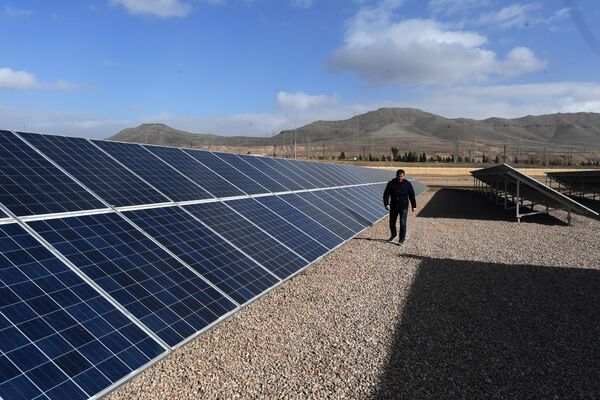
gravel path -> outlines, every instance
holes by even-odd
[[[109,395],[107,399],[213,399],[280,398],[290,399],[485,398],[600,398],[600,246],[600,221],[575,215],[571,227],[552,217],[536,217],[518,224],[472,192],[446,189],[420,195],[418,215],[410,215],[408,244],[402,248],[380,240],[388,237],[387,219],[357,237],[293,279],[172,354]]]

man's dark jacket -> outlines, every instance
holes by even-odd
[[[390,205],[391,210],[400,210],[408,207],[410,201],[412,208],[416,208],[416,202],[415,193],[412,185],[409,181],[405,179],[401,182],[396,178],[388,182],[384,192],[383,199],[385,206]]]

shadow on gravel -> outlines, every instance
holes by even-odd
[[[600,394],[600,288],[600,271],[594,270],[486,263],[403,255],[422,261],[396,329],[391,357],[373,397],[377,399],[512,398],[598,398]]]
[[[571,196],[574,200],[591,209],[596,212],[600,213],[600,200],[596,200],[588,198],[583,198],[579,197]],[[600,219],[600,217],[598,217],[592,216],[592,218]]]
[[[496,206],[493,201],[490,201],[474,191],[465,189],[444,188],[437,191],[416,216],[426,218],[447,218],[456,219],[505,221],[516,222],[515,210],[505,210],[500,206]],[[548,225],[562,225],[566,227],[567,223],[551,215],[541,214],[522,218],[521,223],[534,223]]]

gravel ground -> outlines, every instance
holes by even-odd
[[[519,224],[472,192],[448,189],[424,193],[419,199],[420,211],[409,216],[409,238],[404,248],[383,241],[389,234],[386,220],[367,230],[298,276],[178,350],[107,396],[108,399],[231,399],[262,398],[292,399],[483,398],[600,398],[600,254],[600,221],[574,215],[572,227],[564,225],[565,215],[534,217]]]

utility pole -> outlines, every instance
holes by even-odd
[[[297,115],[295,115],[294,123],[295,127],[294,134],[294,158],[296,161],[297,157]]]
[[[503,153],[503,163],[506,163],[507,157],[507,144],[504,144]]]

